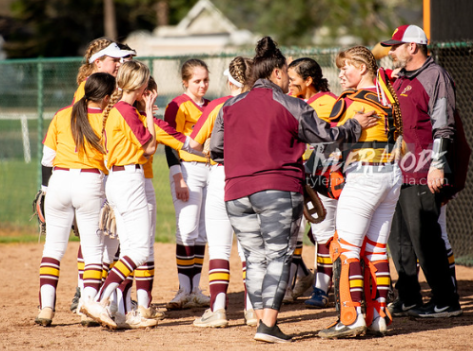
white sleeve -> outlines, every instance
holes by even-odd
[[[181,166],[179,165],[174,165],[170,167],[170,175],[173,176],[174,176],[175,174],[182,173],[181,168]]]
[[[48,167],[53,167],[53,162],[55,158],[56,154],[56,151],[44,145],[43,146],[43,157],[41,163],[43,166]]]

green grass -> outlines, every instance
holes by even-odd
[[[0,243],[9,242],[33,242],[38,241],[36,217],[30,221],[32,213],[32,202],[38,189],[38,159],[34,157],[28,165],[21,159],[0,159]],[[169,173],[162,145],[155,156],[153,164],[154,176],[153,183],[155,188],[157,205],[156,241],[163,242],[173,242],[175,237],[175,214],[170,189],[168,174]]]
[[[175,242],[175,232],[176,228],[175,221],[175,213],[170,189],[169,176],[169,171],[164,152],[164,148],[160,146],[154,157],[153,166],[153,170],[154,174],[153,183],[155,189],[157,205],[156,236],[156,241],[161,242]]]

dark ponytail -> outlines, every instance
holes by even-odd
[[[295,60],[291,62],[288,68],[292,68],[304,81],[309,77],[311,77],[313,82],[312,84],[317,91],[322,92],[329,92],[328,81],[326,78],[323,78],[322,70],[319,64],[314,60],[310,58],[304,57]]]
[[[111,96],[116,88],[115,78],[111,75],[107,73],[95,73],[88,78],[85,85],[85,93],[84,97],[74,104],[71,115],[71,128],[74,141],[79,154],[83,154],[85,151],[85,139],[95,149],[104,154],[106,153],[101,141],[101,137],[96,134],[90,124],[88,117],[88,101],[99,103],[107,96]]]
[[[286,63],[286,59],[277,46],[277,43],[267,36],[258,41],[257,45],[255,49],[256,54],[253,60],[253,73],[254,81],[261,79],[269,79],[272,73],[275,68],[282,68]]]

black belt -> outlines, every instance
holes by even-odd
[[[362,149],[366,148],[379,149],[383,149],[387,147],[389,152],[393,150],[394,145],[390,143],[386,142],[372,141],[368,141],[370,142],[360,142],[351,144],[350,147],[352,149]]]

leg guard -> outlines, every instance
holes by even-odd
[[[391,283],[390,282],[388,261],[381,261],[371,262],[365,256],[364,261],[365,265],[364,280],[364,288],[366,308],[366,322],[367,326],[371,326],[374,315],[374,310],[376,310],[379,315],[386,320],[386,325],[390,325],[392,321],[392,317],[386,307],[387,294],[388,294]]]
[[[354,323],[357,318],[357,314],[356,307],[361,307],[361,292],[355,291],[361,288],[362,283],[361,279],[361,269],[359,260],[353,258],[348,260],[343,254],[339,258],[341,263],[339,288],[340,292],[340,319],[341,323],[348,326]],[[357,272],[354,272],[356,266],[360,267]]]
[[[335,300],[337,310],[340,314],[340,322],[347,326],[355,323],[357,316],[356,307],[361,307],[361,292],[359,292],[362,282],[360,282],[361,278],[361,269],[355,267],[360,267],[359,260],[353,258],[348,260],[342,252],[342,249],[338,240],[338,236],[336,233],[330,243],[330,251],[333,264]]]

